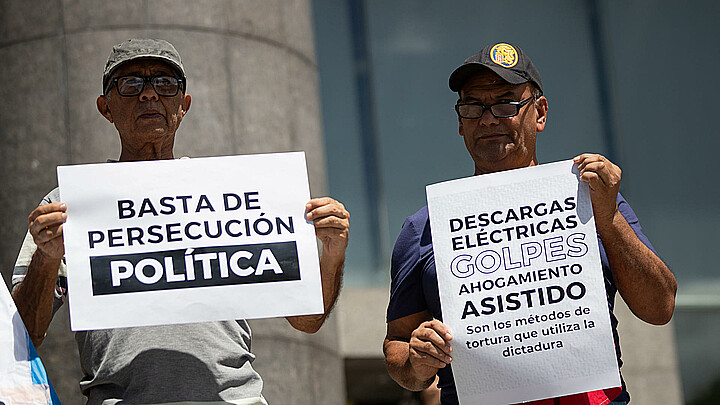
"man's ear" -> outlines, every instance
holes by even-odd
[[[113,123],[113,120],[108,101],[107,96],[103,95],[99,95],[96,101],[96,102],[98,110],[110,123]]]
[[[183,116],[188,112],[191,104],[191,97],[189,94],[185,94],[182,99],[181,106],[181,111]]]
[[[464,137],[464,129],[461,117],[459,115],[458,118],[458,132],[461,137]]]
[[[549,106],[547,100],[543,95],[537,99],[535,103],[537,112],[537,116],[536,127],[538,133],[543,131],[545,127],[548,111]]]

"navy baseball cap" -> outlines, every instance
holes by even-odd
[[[135,59],[144,58],[149,58],[158,59],[168,63],[175,68],[185,81],[187,81],[180,55],[174,46],[165,40],[155,39],[129,39],[113,47],[110,55],[107,60],[103,75],[103,91],[107,90],[108,83],[113,72],[121,65]]]
[[[452,91],[459,92],[466,80],[472,75],[487,68],[493,71],[510,84],[521,84],[527,82],[531,82],[535,84],[542,93],[543,90],[542,81],[539,73],[529,57],[519,47],[504,43],[499,43],[487,46],[482,50],[466,59],[463,64],[454,70],[449,79],[449,86]]]

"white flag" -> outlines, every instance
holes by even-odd
[[[61,405],[47,377],[45,370],[31,341],[15,305],[4,283],[0,283],[0,346],[0,404],[9,405],[33,405],[46,404]]]

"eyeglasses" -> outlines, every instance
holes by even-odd
[[[170,97],[177,95],[184,83],[184,79],[179,77],[169,76],[138,76],[130,75],[113,78],[107,88],[106,93],[110,91],[111,87],[115,85],[120,95],[128,97],[140,95],[148,82],[152,85],[154,90],[159,96]]]
[[[520,108],[535,98],[532,96],[524,100],[517,102],[501,102],[490,105],[485,105],[476,102],[468,103],[462,103],[458,102],[455,106],[455,109],[459,117],[467,119],[476,119],[481,118],[485,111],[485,110],[489,110],[495,118],[508,118],[518,115]]]

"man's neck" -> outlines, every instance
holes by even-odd
[[[119,161],[139,161],[162,160],[173,159],[174,157],[172,145],[154,144],[147,144],[138,150],[127,145],[123,145]]]

